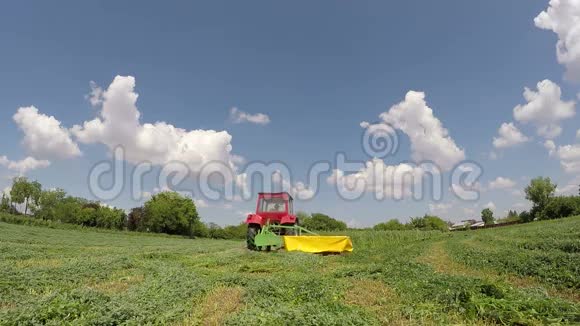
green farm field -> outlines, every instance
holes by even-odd
[[[350,231],[355,251],[344,255],[316,255],[292,252],[253,252],[246,250],[243,241],[197,239],[89,229],[72,230],[0,223],[0,324],[5,325],[66,324],[113,325],[117,324],[232,325],[312,325],[517,324],[580,324],[580,217],[575,217],[485,230],[444,233],[416,231]]]

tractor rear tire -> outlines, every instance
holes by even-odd
[[[247,227],[247,236],[246,240],[247,244],[247,248],[250,250],[258,250],[258,248],[255,244],[255,238],[258,233],[260,229],[259,227],[252,225]]]
[[[282,234],[280,235],[286,235],[291,236],[296,235],[296,231],[293,229],[282,229]],[[294,224],[285,224],[285,226],[294,226]]]

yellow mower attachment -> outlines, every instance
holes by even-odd
[[[352,252],[353,248],[350,237],[346,236],[328,236],[310,235],[308,236],[282,236],[284,243],[284,248],[288,251],[299,251],[311,253],[331,253]]]
[[[265,224],[255,236],[254,243],[257,250],[267,250],[284,248],[288,251],[299,251],[311,253],[333,253],[352,252],[353,248],[351,239],[347,236],[322,236],[312,232],[302,227],[295,225],[290,226],[273,224]],[[280,233],[285,234],[297,234],[295,235],[279,235]],[[302,235],[303,233],[309,235]]]

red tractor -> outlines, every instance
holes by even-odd
[[[261,231],[264,226],[275,225],[283,226],[276,229],[277,235],[294,235],[296,230],[292,227],[298,225],[298,220],[294,214],[293,209],[293,198],[288,192],[280,192],[278,193],[259,193],[256,208],[256,213],[248,215],[245,222],[248,226],[247,233],[247,245],[248,249],[254,250],[258,249],[255,242],[256,235]]]

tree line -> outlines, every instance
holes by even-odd
[[[246,229],[243,223],[236,226],[227,226],[223,228],[216,224],[202,222],[192,199],[175,192],[162,192],[154,195],[142,206],[131,209],[128,215],[124,210],[83,198],[68,195],[63,189],[43,189],[39,182],[29,180],[25,177],[18,177],[13,179],[13,183],[9,195],[3,193],[0,203],[0,212],[16,215],[25,215],[39,221],[50,221],[92,227],[121,230],[162,233],[195,237],[203,237],[225,239],[244,238]]]
[[[555,196],[557,185],[551,181],[550,177],[538,177],[531,180],[530,184],[524,190],[526,199],[532,202],[532,208],[528,211],[523,211],[519,213],[514,210],[510,210],[505,218],[496,220],[499,223],[519,222],[524,223],[540,220],[556,219],[580,215],[580,185],[578,196]],[[450,225],[438,216],[426,215],[423,217],[412,217],[409,222],[404,224],[395,219],[375,225],[372,229],[379,230],[408,230],[412,229],[427,230],[436,230],[447,231]],[[496,222],[493,212],[490,208],[484,208],[481,212],[481,218],[485,225],[495,224]]]
[[[246,223],[222,227],[214,223],[203,223],[197,211],[194,201],[190,198],[173,191],[162,192],[154,195],[141,206],[132,208],[127,215],[124,210],[105,205],[99,202],[69,195],[62,189],[43,189],[39,182],[29,180],[25,177],[16,177],[13,182],[9,197],[3,193],[0,205],[0,212],[29,216],[41,221],[49,221],[110,229],[171,234],[193,237],[201,237],[221,239],[243,239],[246,235]],[[321,213],[308,214],[300,211],[297,215],[301,226],[313,231],[341,231],[347,229],[347,225],[343,222]]]

